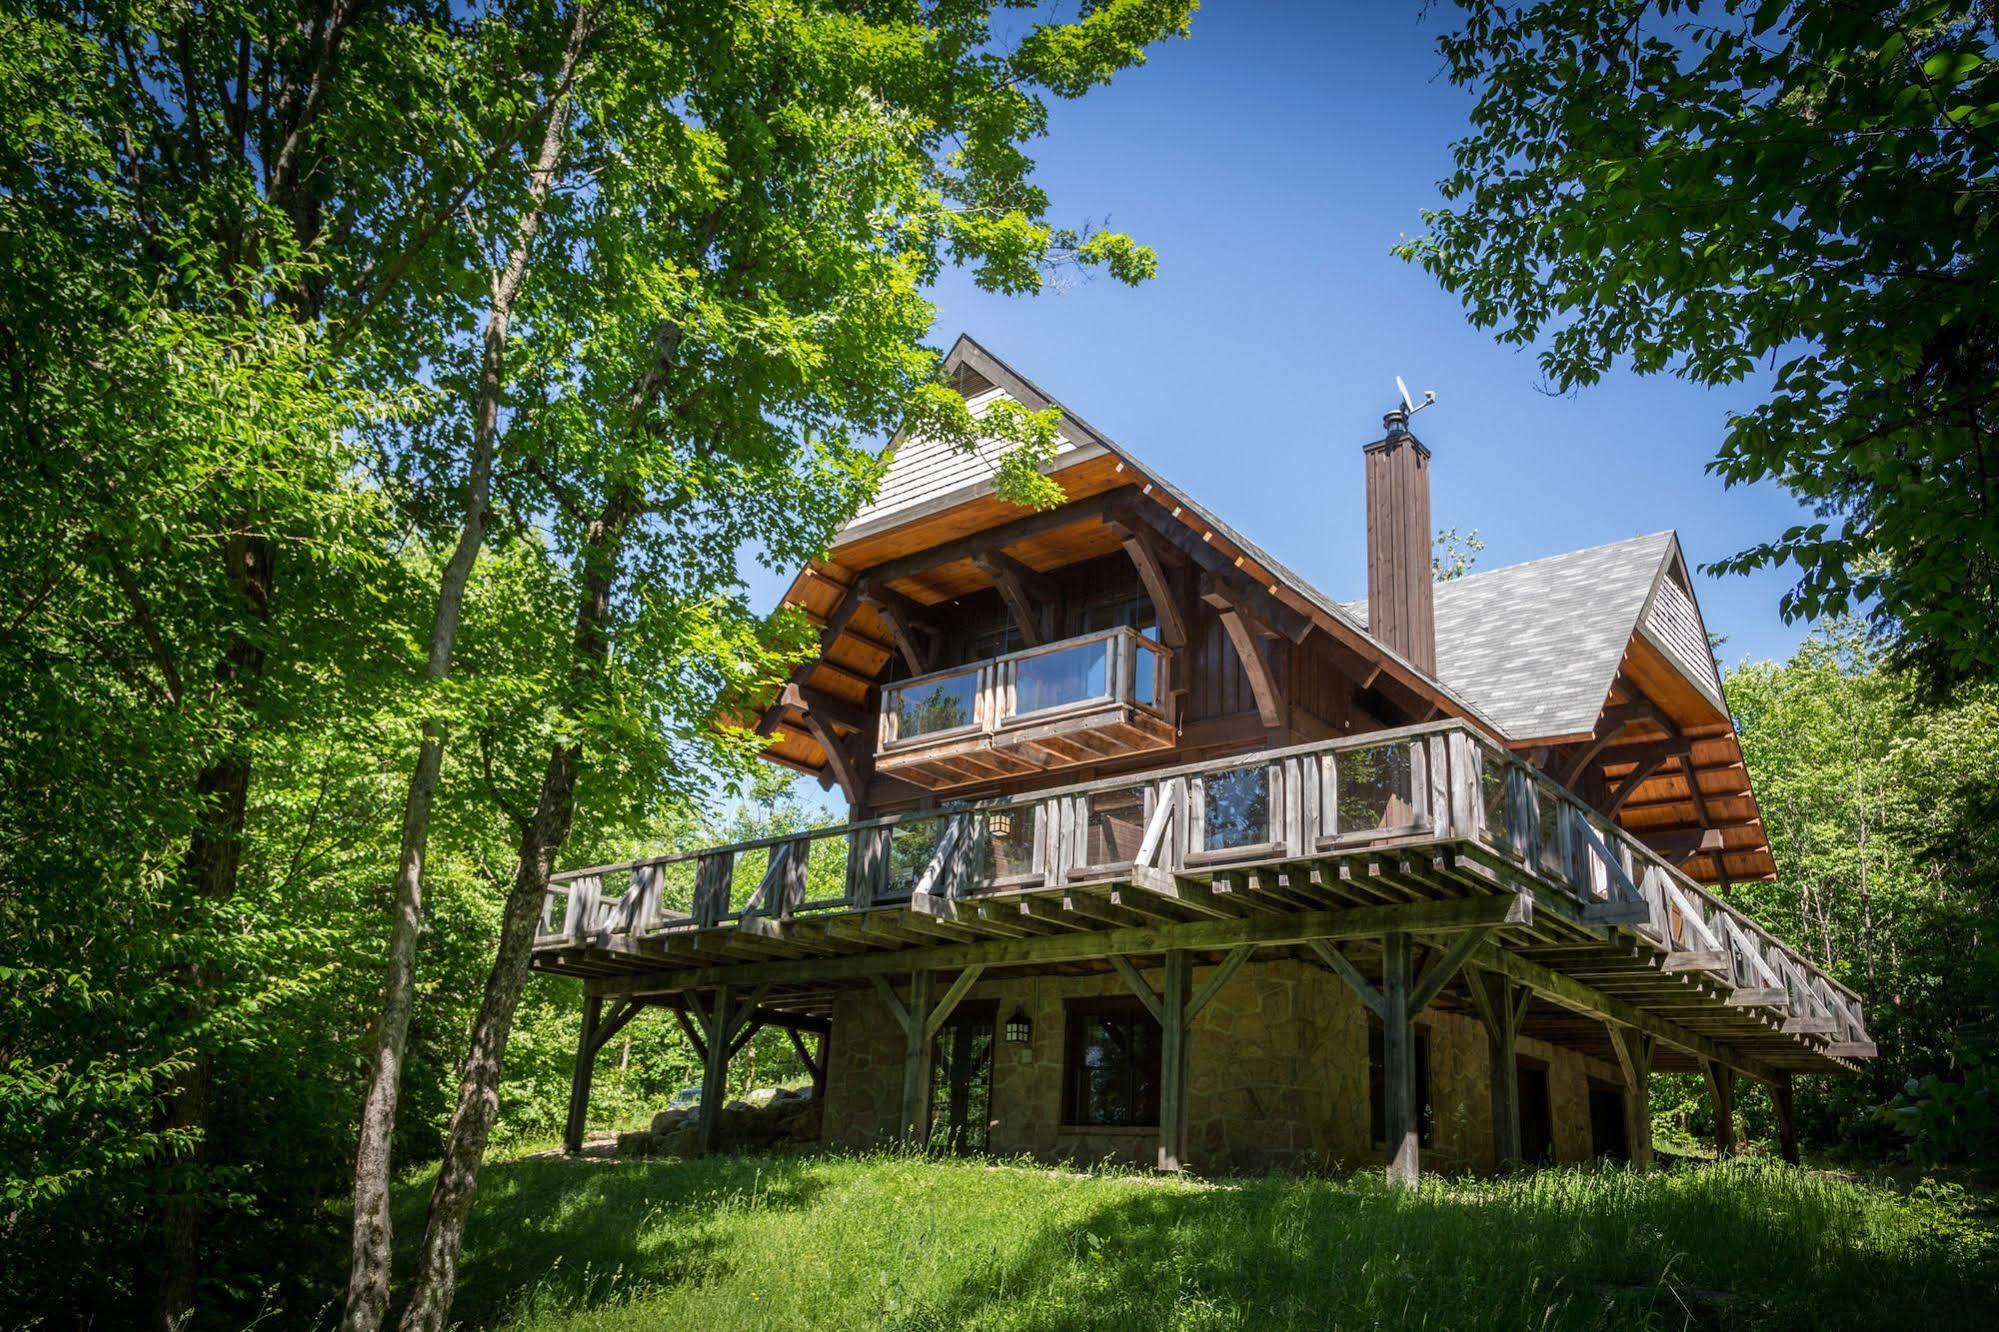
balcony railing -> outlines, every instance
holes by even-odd
[[[1105,758],[1106,745],[1115,752],[1146,752],[1171,746],[1175,735],[1163,685],[1168,650],[1131,629],[1119,627],[900,682],[883,688],[877,741],[878,769],[936,789]]]
[[[1284,749],[916,814],[895,816],[554,876],[545,901],[537,948],[585,947],[614,936],[642,939],[766,919],[778,921],[934,899],[952,901],[1005,892],[1171,876],[1213,879],[1269,865],[1317,861],[1357,852],[1455,843],[1509,876],[1566,899],[1585,923],[1631,932],[1666,972],[1697,973],[1729,992],[1729,1006],[1769,1011],[1789,1034],[1822,1038],[1844,1054],[1871,1053],[1858,997],[1570,793],[1456,721]]]

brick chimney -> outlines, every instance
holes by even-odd
[[[1433,535],[1430,520],[1429,451],[1409,432],[1407,411],[1395,410],[1384,416],[1385,438],[1365,447],[1368,573],[1368,628],[1370,633],[1427,673],[1435,673],[1435,636],[1431,562]]]

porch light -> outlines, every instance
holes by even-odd
[[[1024,1008],[1017,1006],[1005,1023],[1004,1038],[1008,1043],[1025,1044],[1030,1040],[1032,1029],[1031,1021]]]
[[[988,814],[988,830],[990,836],[1003,840],[1011,838],[1013,834],[1014,816],[1010,810]]]

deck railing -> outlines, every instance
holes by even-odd
[[[911,678],[883,688],[880,709],[878,748],[884,754],[981,733],[992,734],[1113,703],[1127,704],[1165,715],[1161,684],[1167,649],[1130,628],[1114,628]]]
[[[764,919],[781,921],[821,912],[863,910],[921,899],[956,900],[1010,890],[1136,879],[1154,873],[1209,876],[1264,864],[1308,861],[1361,851],[1457,843],[1570,900],[1586,922],[1629,930],[1650,945],[1668,971],[1700,973],[1731,987],[1731,1005],[1776,1011],[1789,1032],[1860,1046],[1868,1041],[1857,996],[1549,778],[1455,722],[1442,722],[1160,770],[921,813],[899,815],[555,875],[545,900],[537,947],[575,946],[610,936],[649,937]]]

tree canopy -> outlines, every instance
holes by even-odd
[[[1512,343],[1538,346],[1542,373],[1564,392],[1597,382],[1614,364],[1711,385],[1752,380],[1764,401],[1731,420],[1711,469],[1730,484],[1775,479],[1806,503],[1815,516],[1718,563],[1722,571],[1793,565],[1797,579],[1781,606],[1793,620],[1864,611],[1932,687],[1999,675],[1999,338],[1991,293],[1999,272],[1999,21],[1988,4],[1919,0],[1876,6],[1824,0],[1460,0],[1460,22],[1439,41],[1450,77],[1477,98],[1426,234],[1399,247],[1461,297],[1473,321]]]

